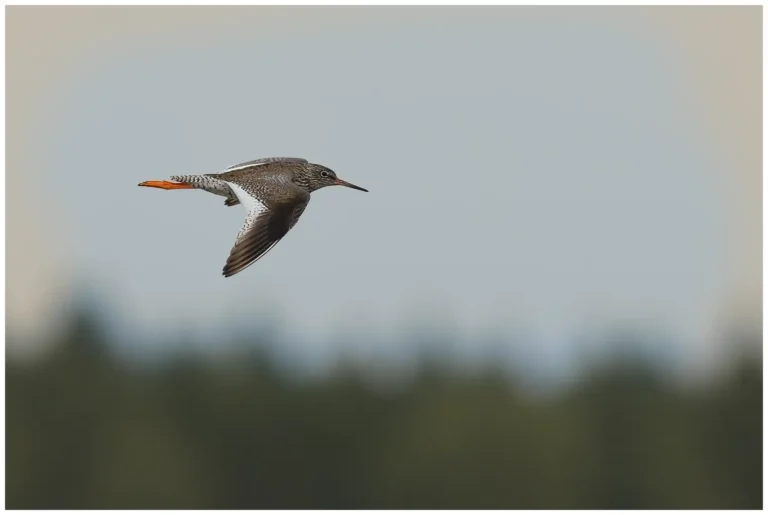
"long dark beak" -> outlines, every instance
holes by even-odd
[[[354,189],[366,192],[368,192],[368,190],[350,183],[338,178],[336,180],[336,184],[348,187]]]

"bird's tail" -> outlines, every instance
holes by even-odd
[[[170,177],[171,181],[146,181],[139,184],[141,186],[153,187],[167,190],[174,189],[201,189],[211,193],[229,198],[235,198],[227,183],[212,175],[176,175]],[[230,202],[236,202],[236,198]]]
[[[139,184],[139,186],[153,187],[167,190],[174,189],[192,189],[196,188],[203,189],[208,189],[209,183],[211,179],[203,175],[179,175],[170,177],[171,181],[160,180],[156,181],[146,181]]]
[[[161,180],[151,180],[140,183],[139,182],[139,186],[151,187],[163,189],[167,190],[176,189],[191,189],[195,187],[189,183],[177,182],[173,182]]]

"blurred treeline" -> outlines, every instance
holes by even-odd
[[[497,371],[469,372],[427,361],[405,387],[390,390],[374,387],[361,370],[349,366],[326,378],[301,382],[284,376],[264,352],[247,352],[234,362],[218,362],[190,355],[177,356],[160,366],[137,366],[117,357],[105,335],[84,317],[63,334],[53,352],[32,363],[6,362],[6,507],[11,509],[166,508],[319,508],[330,509],[361,508],[548,508],[597,509],[628,508],[762,508],[762,371],[759,357],[745,358],[726,375],[712,380],[708,388],[682,389],[649,364],[627,361],[596,368],[565,391],[546,398],[535,398]]]

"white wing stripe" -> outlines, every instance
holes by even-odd
[[[268,210],[267,206],[262,203],[255,197],[250,194],[242,187],[230,181],[222,181],[227,183],[247,212],[245,222],[241,230],[237,236],[237,242],[246,233],[258,216]]]
[[[279,162],[296,162],[307,163],[307,160],[301,158],[279,157],[273,157],[271,158],[263,158],[238,164],[229,167],[224,171],[228,172],[259,166],[265,165],[270,163]]]

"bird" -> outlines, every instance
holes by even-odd
[[[224,277],[231,277],[247,268],[266,254],[293,228],[308,205],[311,193],[324,187],[338,185],[366,192],[369,190],[340,179],[333,170],[322,165],[311,163],[304,158],[268,157],[233,165],[218,173],[170,176],[170,180],[153,180],[141,182],[139,186],[168,190],[185,189],[201,189],[214,194],[225,197],[224,206],[242,205],[246,210],[245,220],[222,270]]]

